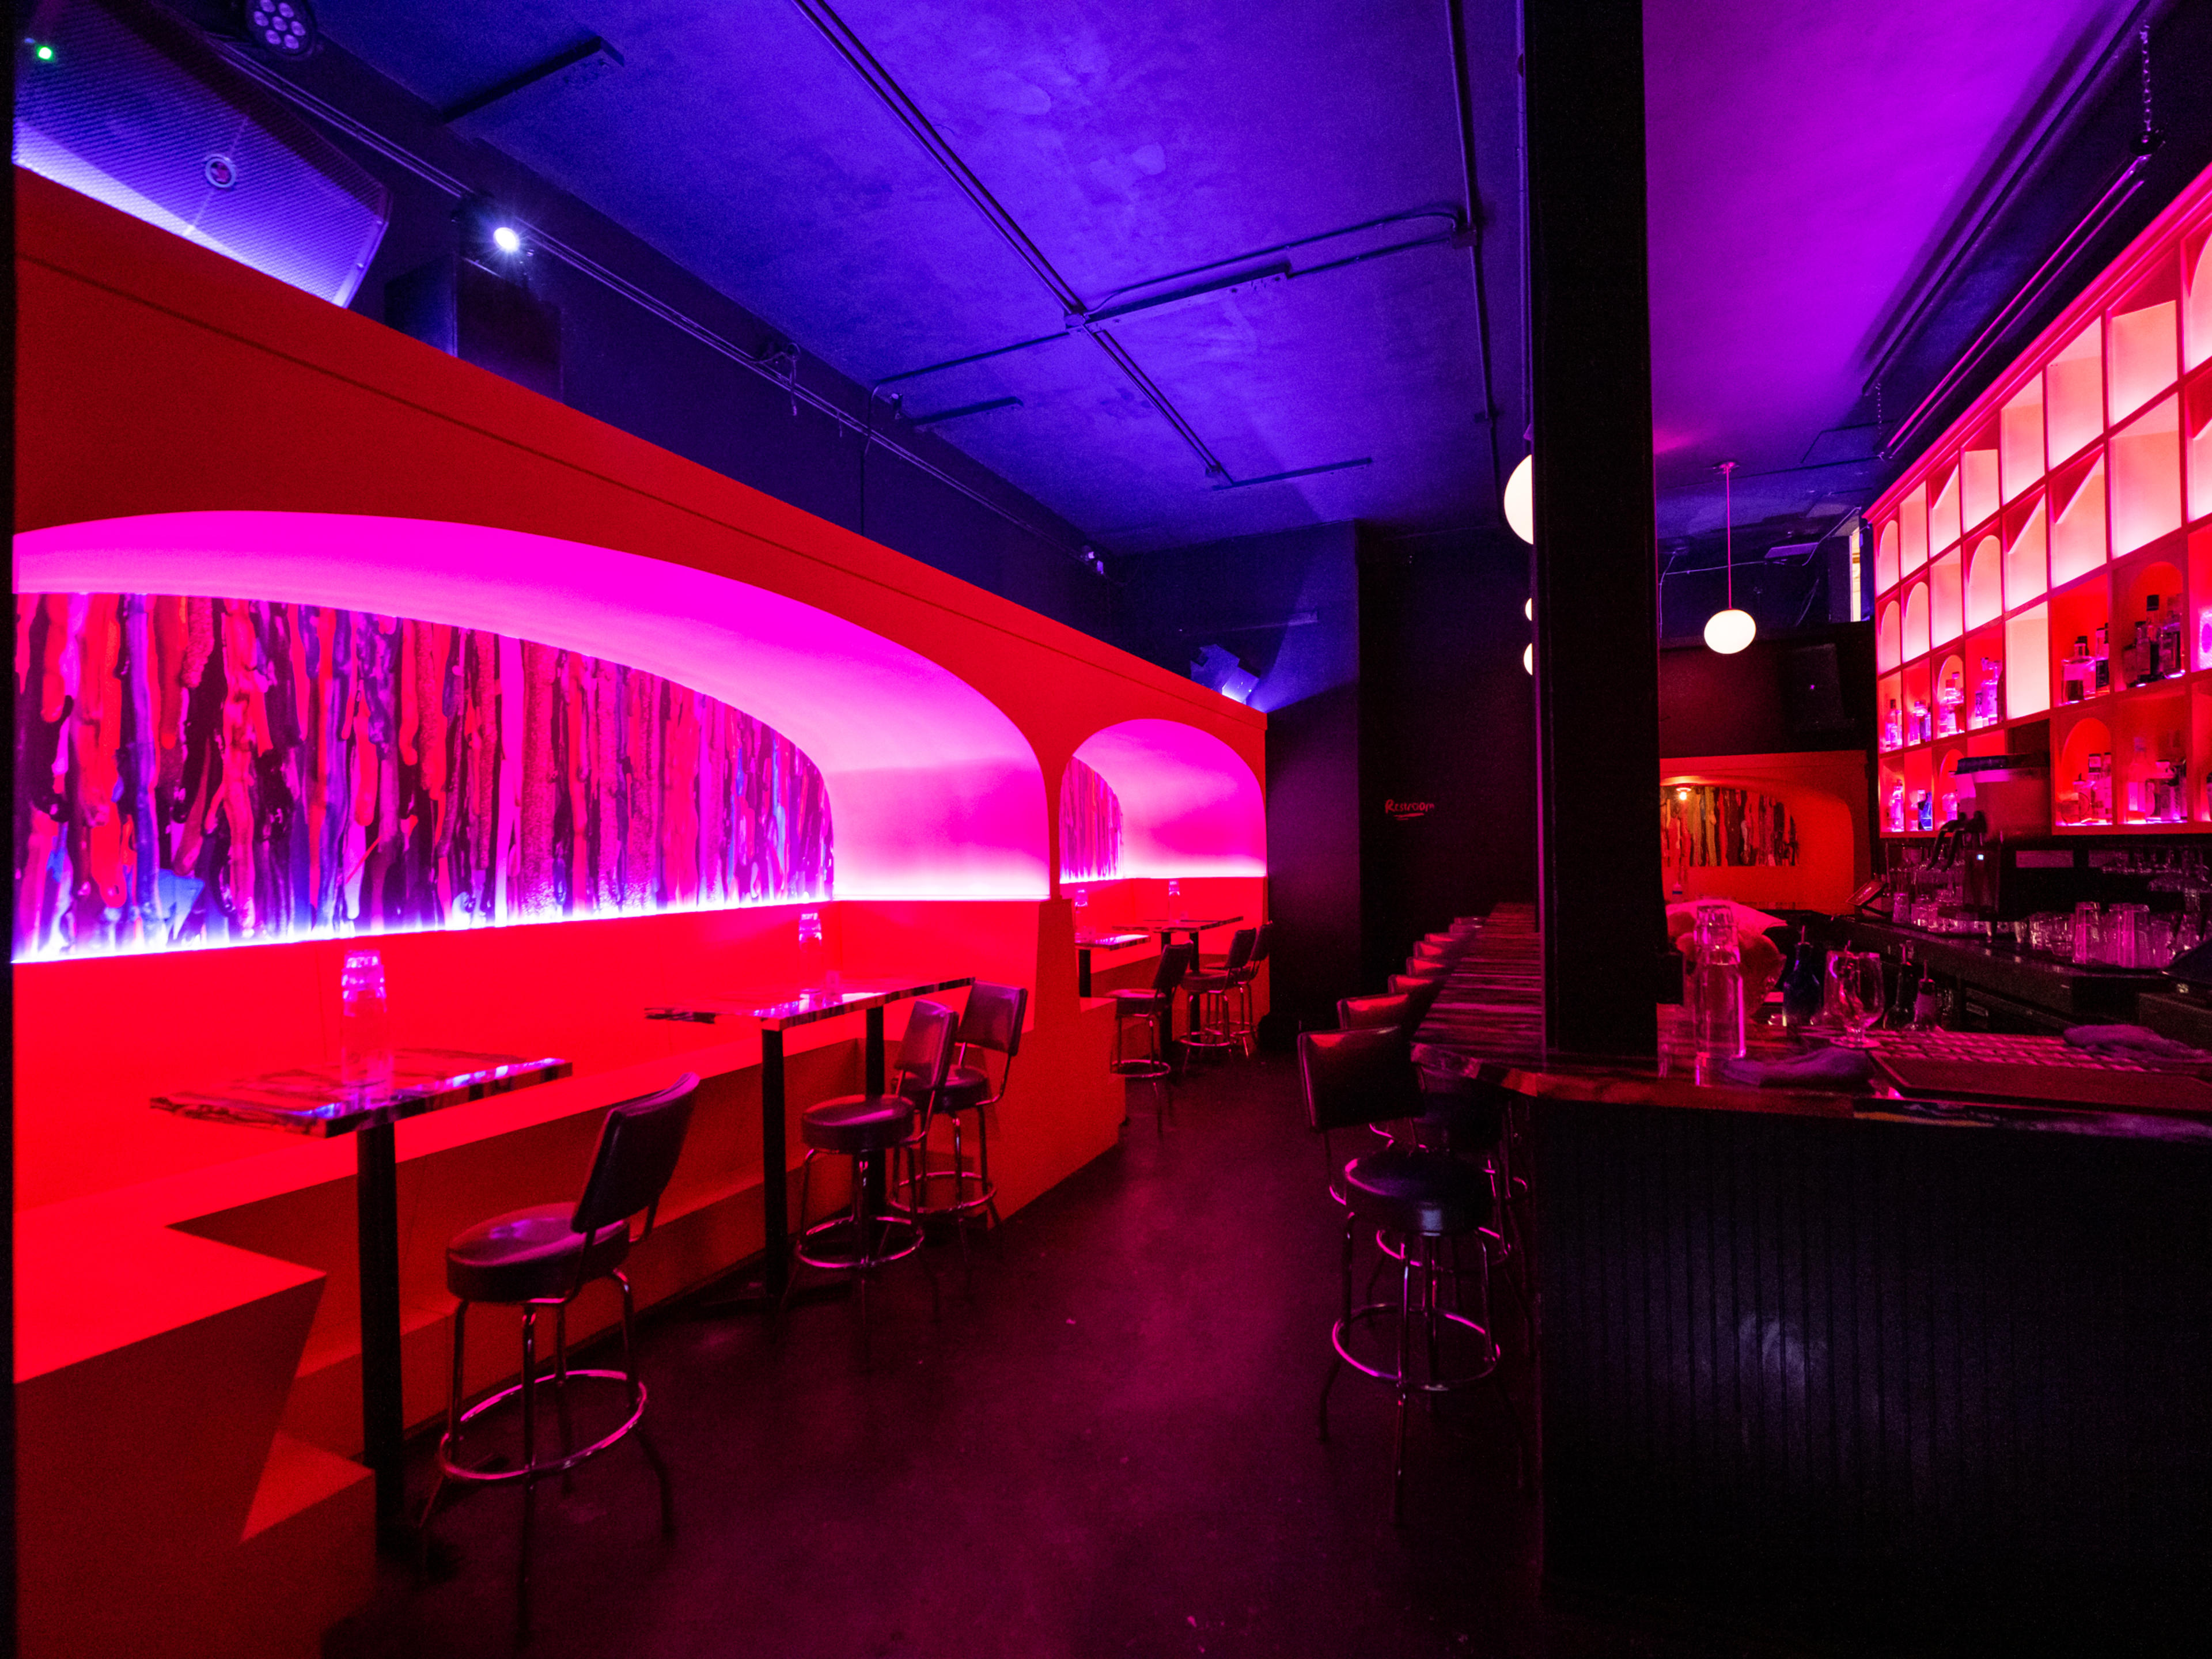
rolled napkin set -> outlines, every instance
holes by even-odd
[[[1832,1046],[1816,1048],[1785,1060],[1770,1061],[1735,1060],[1720,1061],[1715,1070],[1718,1080],[1740,1087],[1790,1089],[1851,1090],[1865,1084],[1874,1074],[1874,1064],[1867,1050]]]
[[[2212,1054],[2166,1037],[2137,1024],[2110,1024],[2068,1028],[2063,1036],[2066,1043],[2095,1057],[2128,1060],[2161,1069],[2195,1069],[2212,1066]]]

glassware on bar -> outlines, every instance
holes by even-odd
[[[1842,951],[1832,954],[1827,969],[1833,990],[1831,1000],[1845,1030],[1833,1040],[1838,1046],[1864,1048],[1875,1046],[1868,1031],[1881,1018],[1885,1006],[1881,960],[1877,953]]]
[[[1695,953],[1689,987],[1695,1053],[1698,1061],[1742,1057],[1746,1051],[1746,1015],[1741,950],[1733,905],[1723,900],[1700,902],[1696,912]]]

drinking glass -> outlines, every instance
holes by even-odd
[[[357,1099],[373,1103],[390,1096],[394,1077],[394,1059],[389,1026],[385,972],[378,947],[365,945],[348,946],[341,971],[340,1049],[342,1085]]]
[[[1876,1045],[1868,1030],[1881,1019],[1886,1005],[1881,961],[1878,953],[1844,951],[1832,953],[1828,968],[1833,1003],[1846,1029],[1833,1039],[1838,1046],[1868,1049]]]

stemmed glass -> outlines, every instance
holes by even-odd
[[[1876,1045],[1868,1030],[1879,1021],[1886,1006],[1881,961],[1878,953],[1841,951],[1832,953],[1827,969],[1832,994],[1830,1002],[1841,1016],[1845,1030],[1833,1039],[1837,1046],[1869,1049]]]

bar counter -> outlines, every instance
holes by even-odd
[[[1544,1052],[1533,915],[1501,906],[1454,973],[1416,1037],[1421,1063],[1492,1082],[1526,1102],[1540,1307],[1545,1576],[1555,1588],[1692,1603],[1880,1638],[1972,1640],[1990,1628],[2199,1631],[2212,1605],[2202,1565],[2212,1533],[2212,1125],[2182,1116],[1893,1099],[1861,1092],[1713,1086],[1668,1060],[1589,1060]]]

